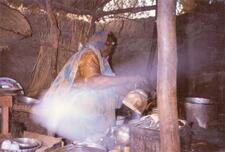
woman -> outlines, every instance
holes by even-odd
[[[47,92],[42,98],[42,102],[33,109],[33,113],[38,113],[38,116],[33,119],[49,130],[71,140],[81,140],[83,141],[89,139],[96,140],[105,135],[106,131],[112,126],[115,125],[115,109],[120,107],[122,104],[121,100],[118,100],[118,90],[124,89],[124,85],[131,84],[138,79],[134,78],[118,77],[113,73],[107,60],[114,51],[117,45],[117,40],[114,34],[111,32],[104,37],[104,31],[96,32],[95,36],[90,39],[88,43],[81,47],[77,53],[72,56],[63,68]]]

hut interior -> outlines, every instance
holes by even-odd
[[[85,0],[0,0],[0,93],[1,119],[0,150],[10,148],[16,148],[21,150],[22,144],[27,145],[34,151],[74,151],[78,150],[89,151],[116,151],[159,152],[163,145],[167,147],[174,146],[166,145],[159,131],[164,129],[159,123],[162,119],[162,113],[166,113],[170,117],[177,114],[179,141],[177,147],[181,147],[180,151],[191,152],[220,152],[225,151],[225,18],[225,0],[183,0],[173,1],[176,9],[172,15],[176,18],[174,26],[175,30],[175,40],[176,48],[169,56],[175,52],[176,62],[175,87],[176,111],[170,113],[156,106],[161,103],[159,90],[160,86],[159,73],[161,57],[160,53],[161,45],[159,37],[166,37],[174,32],[162,33],[159,27],[162,11],[158,10],[160,5],[166,2],[166,0]],[[62,129],[54,128],[37,120],[33,115],[38,115],[40,111],[34,112],[33,108],[43,102],[50,89],[66,63],[86,45],[99,30],[106,32],[113,32],[117,39],[117,45],[115,51],[110,59],[109,63],[116,77],[125,78],[130,83],[129,78],[131,78],[131,83],[126,85],[114,87],[118,90],[127,90],[118,97],[122,106],[115,110],[116,125],[107,130],[107,134],[101,137],[101,142],[94,140],[76,141],[75,133],[66,132],[66,122]],[[61,115],[56,123],[63,124],[64,120],[70,125],[74,123],[68,118],[62,118],[66,108],[67,98],[65,94],[62,98],[61,111],[54,111],[54,101],[46,107],[50,115]],[[133,94],[138,94],[139,103],[124,104],[132,101],[129,97]],[[168,66],[173,65],[173,60],[168,60]],[[143,105],[141,112],[134,108],[138,108]],[[173,88],[165,92],[174,92]],[[68,91],[61,90],[62,95]],[[53,120],[56,116],[48,116]],[[79,124],[79,120],[73,125]],[[80,127],[74,127],[75,131]],[[41,120],[46,121],[47,117]],[[85,95],[91,96],[91,93]],[[84,112],[77,116],[85,114]],[[172,25],[164,25],[169,27]]]

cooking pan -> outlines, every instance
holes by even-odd
[[[36,104],[40,102],[38,99],[32,98],[27,96],[19,95],[20,96],[15,96],[16,101],[22,103],[30,105],[32,105]]]

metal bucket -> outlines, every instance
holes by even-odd
[[[209,99],[196,97],[188,97],[186,98],[185,99],[185,106],[186,118],[189,124],[191,124],[193,129],[200,127],[206,129],[217,120],[218,113],[217,112],[217,105]]]

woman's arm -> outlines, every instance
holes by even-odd
[[[124,76],[111,76],[97,75],[99,76],[94,76],[87,79],[85,79],[84,84],[85,85],[89,87],[102,89],[112,87],[121,88],[121,89],[125,88],[132,89],[130,88],[134,89],[141,86],[142,85],[146,83],[145,79],[139,76],[128,76],[130,77]]]

